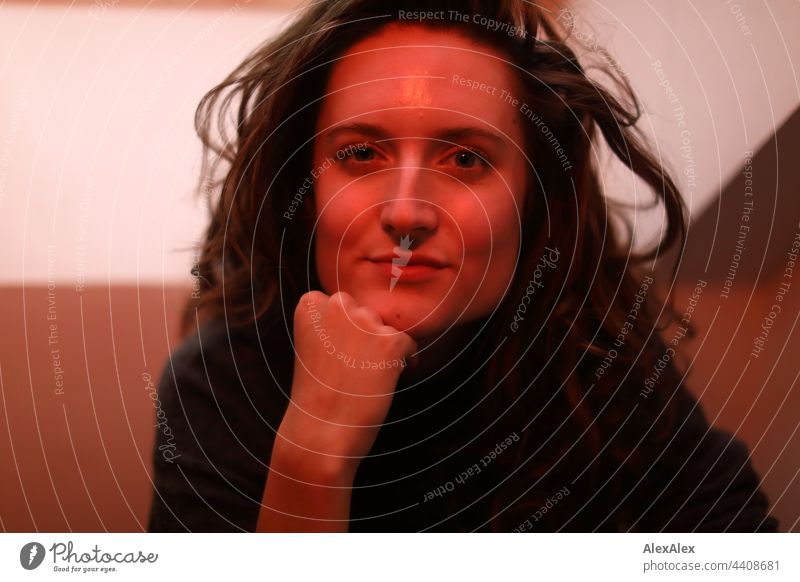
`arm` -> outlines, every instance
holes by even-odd
[[[330,297],[318,292],[309,292],[302,297],[295,312],[295,369],[292,382],[291,400],[277,433],[257,524],[256,531],[348,531],[353,480],[360,460],[367,455],[388,412],[400,372],[397,368],[373,370],[354,362],[384,362],[403,357],[417,348],[409,336],[383,324],[377,314],[356,304],[348,294],[337,293]],[[338,357],[334,353],[336,348],[340,349]]]
[[[337,460],[325,462],[325,457],[304,450],[288,442],[279,435],[273,451],[256,532],[288,532],[292,531],[317,532],[348,532],[351,497],[354,473]]]
[[[189,339],[173,353],[162,375],[158,388],[158,399],[152,403],[157,410],[156,442],[153,451],[153,499],[148,526],[150,532],[231,532],[254,531],[266,478],[266,464],[273,446],[273,437],[286,409],[285,398],[261,365],[261,356],[252,339],[230,335],[225,326],[214,323],[203,327],[198,336]],[[272,349],[267,352],[279,359],[278,351]]]

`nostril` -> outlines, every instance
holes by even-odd
[[[415,233],[422,233],[435,230],[437,223],[436,209],[426,201],[415,198],[401,198],[387,201],[381,210],[380,218],[383,230],[397,241],[401,236]]]

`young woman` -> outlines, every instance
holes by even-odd
[[[206,181],[225,163],[196,275],[202,290],[185,312],[189,339],[172,355],[159,385],[164,417],[157,434],[151,531],[771,531],[778,529],[742,443],[709,426],[659,335],[672,310],[657,301],[651,259],[684,238],[684,212],[677,187],[636,138],[638,108],[628,85],[614,76],[616,93],[598,86],[577,60],[555,15],[528,2],[342,0],[311,5],[283,33],[260,48],[203,99],[197,115],[198,130],[214,160],[202,169]],[[595,147],[600,140],[649,186],[665,212],[664,239],[649,253],[635,255],[613,228],[597,171]],[[219,105],[219,139],[212,138],[213,114]],[[232,114],[236,134],[225,133]]]

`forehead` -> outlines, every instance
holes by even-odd
[[[502,99],[502,91],[518,96],[518,83],[512,68],[498,51],[452,30],[438,30],[412,25],[390,25],[355,44],[337,60],[333,67],[324,98],[319,124],[325,127],[336,121],[379,111],[384,115],[391,115],[390,109],[398,108],[407,113],[431,116],[433,110],[448,111],[474,117],[489,124],[513,123],[516,111]]]

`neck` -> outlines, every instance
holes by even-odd
[[[450,328],[446,333],[436,336],[416,338],[418,348],[416,362],[411,363],[404,371],[399,382],[407,386],[422,382],[435,375],[437,379],[441,376],[450,375],[454,369],[464,365],[464,360],[458,355],[463,351],[471,349],[471,342],[477,341],[477,337],[483,321],[479,320]]]

